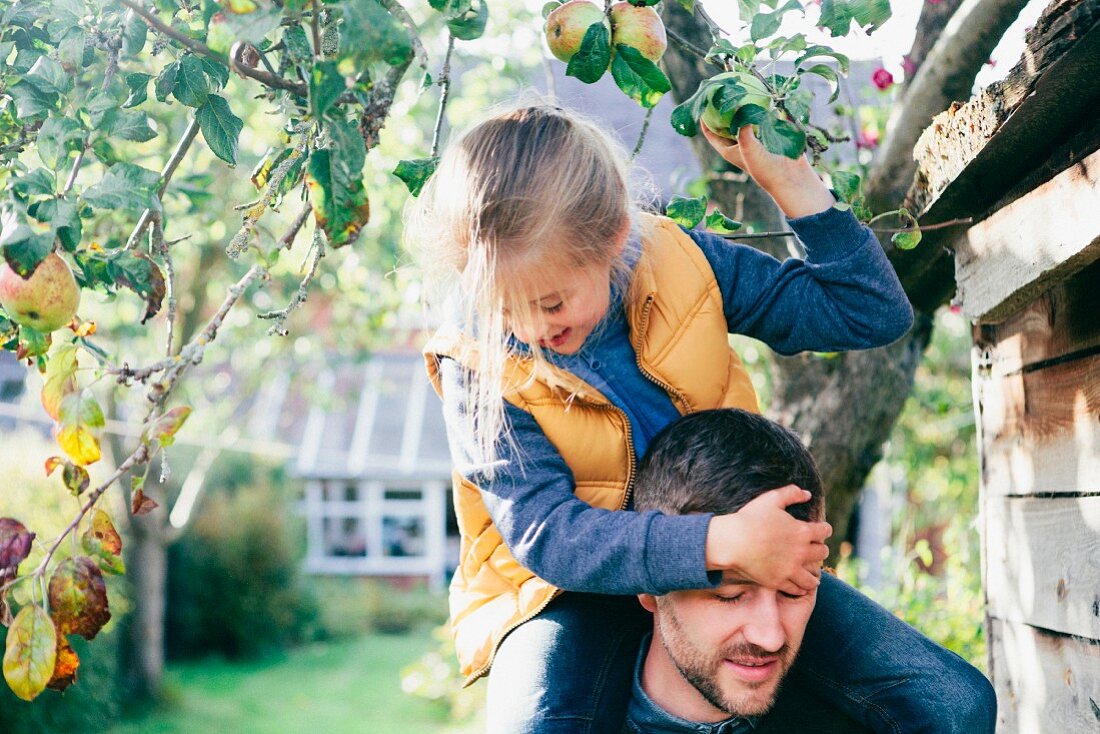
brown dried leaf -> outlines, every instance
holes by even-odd
[[[142,489],[136,489],[132,492],[131,501],[131,511],[133,515],[143,515],[148,513],[159,506],[157,502],[145,496]]]
[[[48,595],[52,616],[59,632],[63,634],[78,634],[91,641],[110,618],[105,582],[96,562],[84,555],[65,560],[56,569],[49,582]]]
[[[76,682],[78,668],[80,664],[79,658],[64,635],[58,634],[56,658],[53,674],[46,686],[52,690],[63,691]]]
[[[122,546],[121,539],[114,527],[108,515],[102,510],[96,509],[89,528],[82,536],[82,546],[85,552],[98,563],[99,567],[104,573],[121,574],[125,573],[125,567],[121,555]]]
[[[46,477],[51,476],[54,471],[65,463],[65,460],[59,456],[50,456],[45,462],[45,467]]]

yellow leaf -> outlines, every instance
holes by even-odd
[[[53,622],[41,607],[29,604],[21,610],[8,630],[3,665],[4,677],[13,692],[21,699],[31,701],[41,693],[53,676],[56,660],[57,637]]]
[[[101,457],[101,451],[98,438],[88,429],[79,424],[62,426],[57,434],[57,442],[66,454],[77,464],[83,466],[97,462]]]
[[[75,375],[78,366],[76,356],[76,345],[66,344],[54,350],[53,354],[49,358],[45,375],[46,380],[41,393],[42,404],[47,413],[55,420],[59,420],[61,400],[67,395],[75,391],[77,387]]]

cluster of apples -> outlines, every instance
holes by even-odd
[[[27,278],[23,278],[5,262],[0,261],[0,304],[10,319],[20,325],[44,333],[51,332],[71,322],[79,306],[81,291],[69,266],[56,252],[50,252]]]
[[[656,11],[652,7],[635,5],[624,1],[611,5],[606,15],[601,7],[588,0],[571,0],[554,9],[546,18],[545,33],[548,47],[556,58],[568,62],[580,49],[587,30],[594,24],[601,23],[610,31],[612,50],[619,44],[635,48],[644,57],[655,63],[661,58],[667,47],[667,39],[664,25]]]

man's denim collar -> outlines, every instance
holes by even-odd
[[[648,734],[751,734],[755,728],[755,721],[749,718],[735,717],[716,723],[703,723],[687,721],[668,713],[655,703],[644,691],[641,683],[644,664],[653,635],[647,635],[641,642],[635,668],[632,697],[628,710],[627,723],[627,731]]]

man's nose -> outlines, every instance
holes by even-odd
[[[746,641],[770,652],[775,652],[781,649],[786,642],[786,635],[780,619],[778,601],[774,594],[763,594],[755,601],[749,621],[743,628],[743,634]]]

